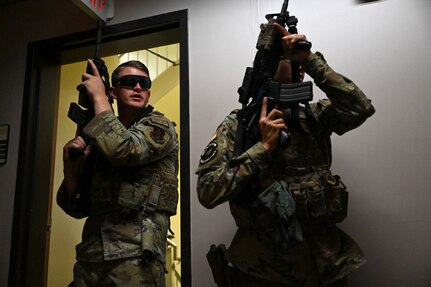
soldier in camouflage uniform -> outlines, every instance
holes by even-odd
[[[112,74],[111,95],[117,100],[119,114],[118,119],[114,114],[105,94],[105,89],[94,63],[89,60],[94,76],[84,73],[82,82],[94,106],[95,116],[83,129],[81,135],[73,139],[64,146],[64,180],[57,194],[57,202],[66,213],[76,218],[87,217],[83,231],[82,242],[76,246],[76,263],[74,267],[74,280],[69,286],[120,286],[161,287],[165,286],[165,259],[167,234],[170,223],[170,217],[176,213],[178,198],[177,182],[178,164],[178,142],[173,123],[161,114],[148,105],[151,83],[148,70],[145,65],[138,61],[131,61],[120,65]],[[80,155],[71,158],[72,151]]]
[[[233,156],[238,124],[238,110],[232,111],[219,126],[210,142],[202,153],[198,170],[197,194],[201,204],[209,209],[228,201],[238,229],[230,246],[222,255],[223,259],[231,264],[222,268],[212,266],[214,277],[219,286],[347,286],[347,275],[365,263],[363,253],[357,244],[335,224],[346,217],[347,193],[339,177],[331,174],[331,144],[330,137],[333,132],[340,135],[359,126],[376,111],[370,101],[351,80],[335,72],[318,52],[303,51],[293,52],[292,47],[296,41],[307,39],[304,35],[291,35],[279,25],[283,36],[282,41],[284,54],[276,77],[279,81],[288,82],[291,78],[290,59],[299,62],[302,68],[329,98],[310,104],[310,110],[299,107],[299,124],[293,124],[291,107],[271,110],[267,115],[267,98],[263,99],[259,123],[260,141],[238,156]],[[281,129],[287,129],[291,134],[291,141],[285,149],[277,143]],[[217,274],[224,273],[225,278],[216,278]],[[212,254],[208,258],[210,263],[215,260]],[[216,249],[213,245],[209,255]]]

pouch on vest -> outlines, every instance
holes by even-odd
[[[334,175],[330,180],[333,184],[327,183],[325,189],[325,196],[328,213],[329,218],[333,220],[334,222],[338,223],[342,221],[347,217],[348,199],[348,192],[346,189],[346,187],[338,175]]]
[[[296,207],[296,215],[304,223],[308,221],[319,222],[327,222],[338,223],[344,220],[347,215],[348,193],[345,186],[337,175],[333,176],[328,172],[323,175],[322,185],[315,181],[309,181],[298,184],[290,184],[289,189],[295,199]]]
[[[144,215],[149,215],[153,213],[156,209],[157,208],[161,190],[161,178],[159,174],[154,173],[152,177],[150,189],[146,203],[144,205]]]
[[[144,215],[149,215],[157,211],[166,213],[171,216],[176,214],[177,205],[178,201],[178,181],[176,176],[171,174],[160,171],[152,174],[152,177],[147,190],[149,190],[148,194],[145,194],[146,198],[142,204],[144,213]]]
[[[145,214],[151,214],[156,210],[165,212],[173,216],[176,212],[178,199],[177,182],[177,178],[174,176],[169,176],[163,172],[159,172],[160,174],[155,173],[149,178],[143,178],[139,183],[124,181],[120,184],[117,202],[119,205],[123,207],[123,211],[127,213],[143,208]]]
[[[145,196],[146,185],[135,185],[131,183],[127,182],[122,182],[120,186],[118,198],[118,204],[122,206],[125,212],[136,211],[140,209]]]

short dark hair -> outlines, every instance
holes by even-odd
[[[150,76],[148,68],[141,62],[137,60],[130,60],[132,61],[128,61],[121,64],[114,70],[111,76],[111,81],[112,85],[115,85],[118,79],[118,75],[121,70],[122,69],[126,67],[133,67],[144,72],[148,75],[148,78]]]

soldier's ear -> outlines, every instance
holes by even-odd
[[[117,97],[115,87],[110,87],[110,93],[112,97],[116,100],[117,100]]]

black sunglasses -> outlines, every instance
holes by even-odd
[[[150,78],[145,76],[129,75],[125,75],[117,80],[114,85],[115,85],[119,84],[120,86],[125,87],[134,88],[138,82],[142,89],[149,89],[151,86],[151,82]]]

